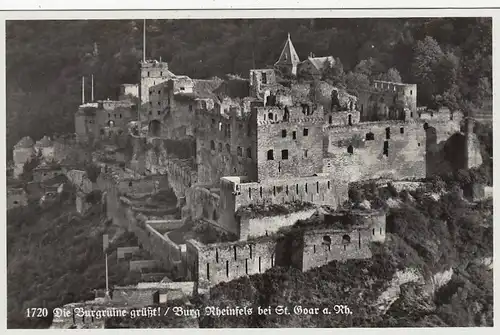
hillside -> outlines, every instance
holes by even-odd
[[[8,328],[48,328],[52,321],[52,314],[45,318],[26,318],[26,309],[45,307],[50,310],[71,302],[94,299],[93,289],[105,288],[105,265],[102,247],[102,234],[106,232],[117,239],[111,244],[109,259],[109,282],[115,285],[134,282],[134,274],[129,274],[127,263],[117,263],[114,247],[131,239],[130,234],[124,234],[112,226],[104,225],[104,215],[90,215],[83,217],[75,212],[74,195],[66,194],[65,199],[43,208],[35,203],[23,208],[10,209],[7,214],[7,277],[8,293],[7,297],[8,313]]]
[[[380,19],[341,19],[224,20],[147,20],[147,55],[169,62],[170,69],[177,74],[185,74],[195,78],[224,77],[227,73],[239,74],[246,77],[249,69],[266,67],[275,63],[288,33],[290,33],[299,56],[303,60],[311,53],[320,56],[333,55],[338,61],[326,79],[354,90],[365,87],[370,79],[379,78],[420,84],[418,99],[421,105],[444,104],[454,109],[459,107],[463,101],[469,101],[478,108],[491,99],[491,18]],[[135,83],[139,81],[138,63],[142,56],[142,22],[130,20],[110,21],[80,20],[76,21],[9,21],[6,26],[7,126],[7,145],[9,149],[22,137],[28,135],[35,139],[55,133],[65,133],[74,129],[73,114],[81,100],[81,76],[94,74],[96,99],[116,98],[121,83]]]

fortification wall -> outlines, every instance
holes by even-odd
[[[127,193],[137,195],[147,195],[155,193],[158,191],[157,187],[158,178],[148,177],[140,179],[126,179],[120,180],[116,186],[121,194],[125,194]]]
[[[353,124],[356,124],[360,122],[360,111],[335,111],[331,112],[325,113],[325,126],[349,126]]]
[[[221,177],[231,175],[246,175],[255,180],[256,178],[256,130],[252,118],[229,117],[213,111],[203,110],[197,110],[196,123],[196,161],[198,169],[198,182],[205,184],[218,184]]]
[[[194,240],[187,241],[187,258],[189,273],[196,278],[198,278],[198,287],[211,287],[223,282],[227,282],[243,276],[262,273],[269,269],[275,265],[275,253],[278,242],[271,239],[264,239],[245,243],[234,242],[228,243],[222,243],[206,245]]]
[[[113,302],[120,304],[136,306],[149,306],[155,304],[154,294],[157,290],[152,289],[146,290],[141,290],[134,288],[117,288],[113,290]]]
[[[240,183],[240,178],[234,177],[222,178],[220,186],[220,217],[218,224],[225,229],[240,236],[240,219],[235,216],[236,211],[241,207],[251,205],[261,205],[280,204],[297,201],[308,202],[320,205],[328,205],[335,208],[339,206],[348,199],[348,187],[347,183],[336,183],[329,176],[321,175],[321,176],[301,178],[286,180],[271,180],[261,183]],[[243,236],[247,233],[242,232]]]
[[[310,176],[316,173],[320,173],[322,169],[323,147],[323,132],[324,116],[322,108],[315,108],[311,106],[309,110],[310,115],[304,114],[301,107],[290,107],[288,120],[285,116],[285,111],[276,107],[263,107],[257,109],[257,173],[258,181],[263,181],[269,179],[280,179],[304,176]]]
[[[186,190],[186,202],[185,211],[194,219],[203,218],[209,222],[216,225],[218,224],[219,216],[219,205],[220,199],[218,194],[212,192],[208,189],[203,187],[193,187]]]
[[[37,182],[41,182],[52,179],[53,178],[64,173],[59,169],[49,170],[51,169],[36,169],[34,170],[33,171],[33,180]]]
[[[314,230],[304,233],[303,240],[297,240],[297,245],[294,245],[292,249],[299,253],[299,257],[294,257],[294,264],[304,272],[312,268],[319,267],[334,261],[344,261],[350,259],[364,259],[372,257],[371,251],[369,247],[371,236],[367,230],[357,229],[350,231],[332,230],[334,229]]]
[[[260,217],[242,217],[240,220],[240,240],[246,240],[249,238],[254,238],[263,236],[267,236],[278,231],[280,228],[294,225],[298,221],[310,218],[316,211],[316,209],[308,209],[282,215],[276,215]]]
[[[167,270],[182,274],[184,270],[181,253],[181,248],[166,236],[161,234],[150,226],[147,222],[147,218],[142,215],[136,215],[127,202],[125,198],[121,197],[117,187],[109,187],[106,193],[107,200],[106,201],[107,216],[116,224],[135,234],[140,245],[151,254],[151,256],[160,262],[161,266]]]
[[[7,209],[9,209],[17,207],[26,206],[28,202],[28,198],[26,192],[21,188],[17,189],[8,189],[7,192]]]
[[[318,176],[290,179],[283,179],[271,180],[261,183],[252,182],[248,183],[235,183],[227,178],[223,178],[221,182],[221,201],[229,205],[234,197],[235,211],[240,207],[255,204],[281,204],[287,202],[299,201],[308,202],[320,205],[329,205],[335,208],[347,199],[347,184],[339,184],[329,177],[331,176],[321,174]],[[223,206],[226,208],[230,206]]]
[[[327,128],[327,156],[324,160],[323,171],[330,174],[333,179],[344,182],[351,182],[368,179],[385,178],[393,179],[416,178],[423,178],[426,174],[425,156],[426,148],[425,131],[419,122],[377,122],[375,123],[362,123],[349,127],[337,127]]]
[[[70,170],[65,174],[69,181],[76,187],[84,193],[90,193],[93,189],[93,184],[88,178],[85,171],[79,170]]]
[[[190,161],[186,160],[169,159],[166,163],[166,172],[168,176],[169,184],[175,195],[178,201],[178,206],[180,207],[186,196],[186,192],[194,183],[195,185],[197,179],[196,172],[192,170]]]

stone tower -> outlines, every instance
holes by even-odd
[[[173,73],[168,70],[168,63],[155,60],[150,60],[146,61],[141,61],[141,85],[140,89],[141,99],[141,106],[149,102],[149,89],[153,86],[157,85],[170,79],[175,76]]]
[[[296,76],[297,74],[297,67],[300,62],[300,60],[295,49],[291,40],[290,34],[288,34],[288,37],[284,47],[278,60],[275,64],[275,68],[279,70],[284,74]]]

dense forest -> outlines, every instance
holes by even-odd
[[[332,55],[337,61],[336,65],[325,74],[327,80],[354,90],[365,88],[374,77],[419,84],[419,104],[472,110],[491,105],[492,53],[492,23],[490,18],[405,18],[383,19],[350,18],[344,19],[178,20],[147,20],[147,56],[167,61],[175,74],[185,74],[195,78],[223,77],[227,74],[238,74],[246,78],[249,69],[271,66],[278,58],[286,37],[289,32],[301,60],[312,54],[318,56]],[[142,21],[124,20],[103,21],[93,20],[73,21],[9,21],[6,26],[7,72],[7,145],[9,149],[22,137],[28,135],[36,140],[46,134],[62,133],[74,130],[73,115],[81,99],[81,76],[94,74],[96,99],[116,98],[120,83],[137,83],[139,78],[139,62],[142,57]]]

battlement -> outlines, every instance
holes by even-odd
[[[155,60],[147,60],[144,62],[142,61],[140,62],[142,70],[143,69],[161,69],[168,70],[168,63],[166,62],[162,62]]]
[[[397,120],[375,121],[363,122],[355,123],[351,126],[347,125],[331,125],[329,124],[324,126],[324,131],[329,134],[342,133],[354,132],[363,131],[367,130],[368,131],[374,128],[395,127],[403,127],[407,126],[414,127],[418,127],[424,124],[424,121],[417,119],[412,119],[408,120]]]
[[[415,94],[416,96],[416,91],[417,85],[415,84],[411,84],[392,82],[378,80],[374,80],[373,83],[373,88],[388,91],[401,92],[409,89],[413,89],[415,90]]]
[[[303,104],[302,106],[281,107],[275,106],[254,107],[251,112],[256,115],[257,123],[258,125],[262,125],[286,122],[293,123],[315,123],[320,124],[324,123],[324,115],[323,108],[320,104],[315,106],[307,104]]]
[[[133,108],[134,104],[130,101],[126,100],[117,100],[119,101],[111,100],[99,100],[97,104],[97,108],[99,109],[108,110],[112,111],[118,108]]]

